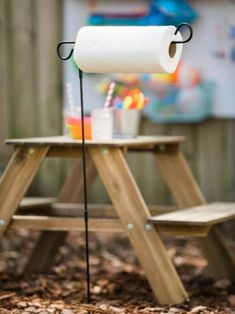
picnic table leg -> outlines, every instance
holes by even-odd
[[[38,170],[40,165],[47,153],[49,147],[31,147],[27,148],[23,147],[17,147],[14,151],[5,171],[0,179],[0,236],[3,235],[13,215],[17,209],[30,184],[35,176]]]
[[[182,152],[178,150],[173,151],[156,152],[157,163],[164,178],[174,197],[177,204],[180,208],[185,208],[198,205],[205,204],[206,201],[196,181],[195,180],[187,162]],[[222,236],[219,231],[218,227],[214,227],[206,238],[200,239],[197,240],[203,252],[209,263],[209,266],[215,278],[220,278],[227,277],[231,279],[235,279],[235,264],[234,259],[230,252],[227,248]]]
[[[163,243],[156,229],[146,222],[150,215],[149,211],[139,190],[122,152],[120,148],[89,148],[89,152],[91,157],[111,199],[119,217],[135,250],[138,257],[144,269],[150,284],[157,299],[160,304],[174,304],[182,302],[187,298],[187,294],[178,275]],[[125,206],[125,210],[123,210],[123,203]]]
[[[64,242],[68,232],[64,231],[43,231],[40,236],[36,244],[26,265],[24,272],[28,274],[36,272],[44,272],[48,271],[53,263],[57,252],[59,248]],[[58,202],[73,203],[81,203],[83,200],[83,186],[82,165],[82,161],[78,161],[75,166],[71,173],[67,178],[58,197]],[[97,174],[93,163],[89,161],[87,165],[87,178],[88,188],[92,184]]]

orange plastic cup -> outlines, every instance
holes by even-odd
[[[74,139],[82,139],[82,123],[81,118],[67,118],[67,125],[70,132],[71,137]],[[91,117],[84,117],[84,131],[85,139],[89,140],[92,139],[91,126]]]

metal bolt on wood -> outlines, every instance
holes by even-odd
[[[146,231],[151,231],[152,229],[152,225],[148,224],[144,224],[146,225],[144,226]]]
[[[30,153],[31,155],[35,153],[35,149],[31,148],[28,150],[29,155]]]
[[[127,223],[127,228],[128,230],[132,230],[134,227],[134,225],[130,223],[128,225]]]
[[[109,152],[108,148],[104,148],[102,152],[103,152],[103,155],[107,155]]]
[[[6,222],[2,219],[0,219],[0,225],[4,225],[5,223]]]

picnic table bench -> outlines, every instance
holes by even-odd
[[[221,233],[216,225],[235,218],[235,205],[227,203],[217,203],[207,204],[202,192],[197,184],[180,148],[183,137],[175,136],[147,136],[134,139],[117,139],[109,141],[97,141],[87,140],[86,144],[89,161],[87,165],[88,187],[92,184],[97,174],[101,177],[112,203],[108,205],[89,205],[89,231],[125,232],[134,248],[159,304],[173,304],[183,302],[188,296],[162,241],[161,234],[189,236],[195,236],[208,261],[215,276],[235,279],[235,264]],[[82,144],[80,140],[74,140],[64,136],[7,140],[6,143],[13,146],[13,153],[8,165],[0,180],[0,235],[2,236],[7,228],[25,228],[41,230],[42,233],[27,264],[26,272],[46,271],[51,264],[58,248],[64,240],[68,231],[77,230],[84,230],[83,211],[83,193],[82,164],[79,160],[82,152]],[[165,181],[172,193],[178,208],[147,206],[136,183],[126,160],[126,154],[133,151],[151,152],[155,155],[157,164]],[[67,178],[57,199],[51,198],[44,199],[40,198],[23,199],[42,162],[47,157],[60,157],[77,158],[78,162],[71,174]]]

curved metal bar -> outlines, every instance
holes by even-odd
[[[181,44],[189,42],[193,36],[193,30],[190,24],[186,23],[181,23],[181,25],[180,23],[176,29],[174,34],[176,35],[178,33],[179,29],[183,27],[184,26],[186,26],[189,30],[190,31],[189,36],[188,38],[182,41],[173,41],[173,43],[177,44],[177,43]]]
[[[73,41],[64,41],[60,42],[57,46],[57,54],[62,61],[67,60],[72,56],[73,52],[74,49],[72,48],[69,54],[67,55],[69,56],[63,56],[60,51],[62,45],[69,45],[73,44],[74,46],[75,42]]]

